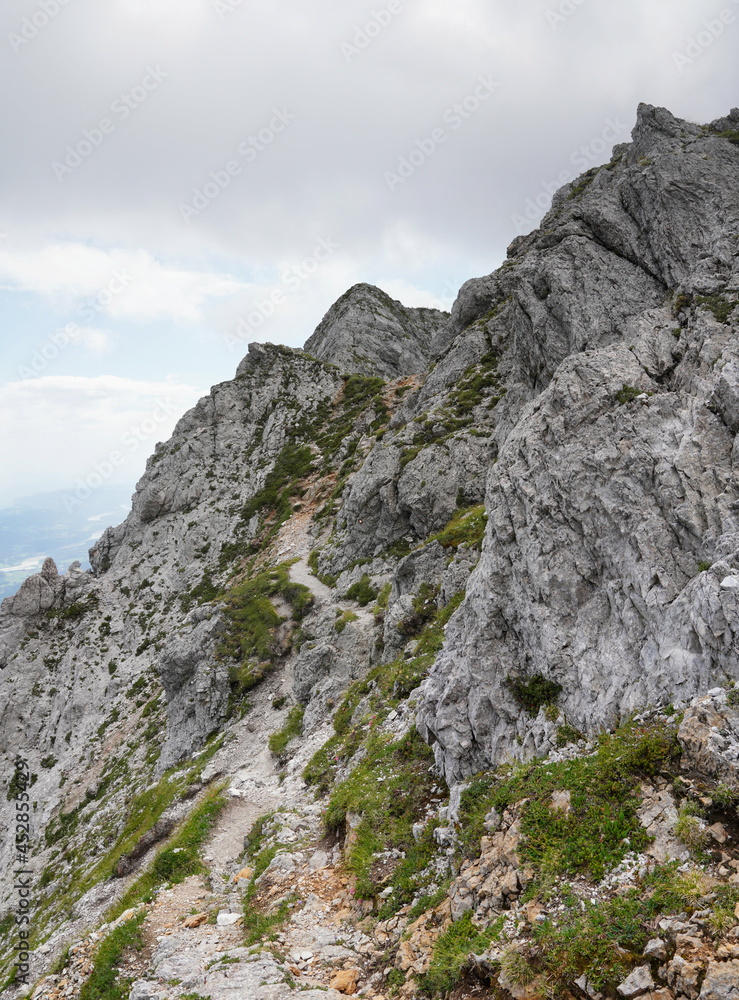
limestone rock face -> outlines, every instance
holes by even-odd
[[[449,315],[436,309],[406,307],[376,287],[366,284],[357,284],[350,289],[332,306],[305,345],[305,351],[316,358],[338,365],[344,371],[393,379],[424,372],[433,359],[434,352],[445,344]]]
[[[727,120],[703,128],[679,121],[663,110],[641,105],[633,143],[615,149],[613,163],[560,191],[539,230],[515,242],[509,263],[493,276],[464,285],[451,315],[455,329],[487,315],[487,331],[502,324],[514,341],[507,395],[496,410],[497,462],[489,472],[485,502],[489,517],[483,552],[425,690],[419,721],[449,779],[455,779],[511,750],[521,711],[511,695],[508,678],[542,675],[563,686],[559,702],[570,721],[583,731],[607,724],[643,704],[690,699],[722,678],[738,676],[739,619],[737,591],[727,584],[739,563],[739,482],[736,478],[734,368],[737,358],[739,149],[719,133]]]
[[[163,769],[184,758],[210,734],[220,728],[227,716],[229,686],[227,668],[215,659],[215,648],[224,628],[219,614],[207,606],[191,612],[182,629],[167,642],[158,658],[158,670],[167,699],[167,724],[169,735],[159,766]]]
[[[72,563],[63,577],[59,575],[57,567],[52,557],[44,561],[41,572],[28,577],[21,585],[16,594],[4,599],[0,607],[0,669],[4,667],[24,632],[29,619],[33,620],[34,616],[67,608],[83,597],[93,582],[92,574],[81,569],[80,561]]]
[[[308,706],[304,723],[308,730],[321,719],[327,702],[338,703],[341,693],[346,690],[351,682],[364,674],[370,662],[371,644],[371,628],[367,620],[368,615],[359,616],[356,621],[350,621],[338,632],[335,627],[336,617],[335,608],[331,607],[306,619],[302,629],[309,635],[317,637],[304,643],[295,658],[292,691],[297,700]]]
[[[689,767],[703,774],[733,786],[739,781],[739,700],[734,691],[729,693],[724,689],[719,688],[710,691],[703,697],[695,699],[686,711],[677,735],[683,751],[683,766]]]

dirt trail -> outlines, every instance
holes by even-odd
[[[324,837],[319,806],[310,802],[301,776],[305,764],[333,731],[328,723],[305,737],[289,762],[278,760],[268,749],[269,736],[285,723],[290,701],[280,709],[273,707],[292,691],[292,668],[288,665],[277,670],[249,694],[250,707],[244,718],[231,728],[223,746],[204,770],[204,780],[223,782],[229,799],[201,853],[207,872],[160,891],[147,907],[142,930],[144,949],[124,955],[120,963],[120,977],[134,979],[130,1000],[175,1000],[185,995],[224,1000],[242,995],[258,1000],[287,1000],[298,986],[306,1000],[336,1000],[360,988],[367,976],[365,958],[370,940],[354,925],[359,916],[336,844]],[[255,905],[264,912],[289,899],[290,918],[275,930],[276,936],[249,947],[244,946],[244,896],[252,874],[245,870],[244,839],[260,816],[276,813],[271,843],[280,843],[278,855],[253,889]],[[316,609],[336,601],[336,594],[313,575],[308,568],[310,508],[294,516],[279,537],[278,559],[296,558],[289,571],[291,580],[309,587],[316,599]],[[82,980],[68,983],[58,977],[49,977],[35,995],[35,1000],[76,1000]],[[330,987],[338,974],[341,993]],[[366,995],[382,998],[370,989]]]

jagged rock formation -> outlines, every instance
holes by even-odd
[[[739,112],[706,128],[679,121],[664,110],[641,106],[632,144],[615,148],[613,162],[560,192],[539,230],[514,242],[508,263],[494,276],[464,285],[452,316],[459,328],[498,306],[486,329],[494,339],[502,331],[513,340],[514,373],[496,427],[498,460],[487,481],[488,527],[483,554],[424,693],[420,721],[450,779],[458,778],[512,748],[520,713],[507,678],[543,675],[563,687],[559,702],[575,725],[585,730],[611,723],[641,705],[690,698],[719,679],[738,677],[739,606],[732,581],[739,572],[739,484],[736,479],[735,424],[736,305],[739,288],[739,150],[719,133],[737,129]]]
[[[452,791],[447,818],[459,815],[462,780],[508,755],[529,758],[553,751],[564,728],[584,738],[644,705],[685,704],[739,675],[739,499],[735,447],[739,418],[739,110],[705,127],[679,121],[664,110],[641,105],[632,143],[615,147],[612,161],[562,189],[538,231],[515,240],[498,272],[464,284],[451,313],[406,308],[367,284],[353,287],[333,306],[302,351],[252,344],[234,379],[217,386],[180,420],[169,442],[155,447],[125,523],[108,529],[90,552],[91,574],[75,566],[61,579],[51,561],[0,607],[0,761],[8,788],[18,752],[27,758],[32,781],[34,866],[46,890],[33,933],[52,950],[101,916],[135,876],[170,820],[219,773],[229,776],[233,799],[252,797],[268,808],[261,789],[299,805],[305,764],[319,786],[347,778],[366,752],[351,737],[372,714],[379,691],[397,703],[380,722],[393,737],[408,733],[415,719]],[[687,719],[684,746],[734,781],[733,742],[706,736],[703,713],[733,730],[735,711],[713,690],[711,703]],[[457,881],[452,901],[428,919],[436,929],[414,928],[401,972],[425,963],[420,942],[466,910],[465,883]],[[522,884],[511,852],[504,865],[491,851],[476,873],[510,880],[473,897],[511,906]],[[265,747],[269,734],[302,718],[301,751],[291,759]],[[0,871],[12,872],[13,833],[5,816],[0,821]],[[649,791],[650,823],[672,809],[663,786]],[[0,885],[0,928],[13,893],[5,874]],[[167,792],[139,830],[140,804]],[[212,771],[196,762],[218,751]]]
[[[374,286],[359,284],[349,289],[329,310],[314,333],[305,344],[305,351],[315,357],[335,364],[344,371],[393,379],[424,372],[448,341],[449,314],[434,309],[406,307]]]

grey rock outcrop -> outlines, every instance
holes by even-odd
[[[218,612],[207,606],[192,611],[177,635],[171,636],[160,654],[157,666],[167,700],[167,726],[169,736],[158,765],[160,772],[190,754],[194,748],[200,746],[206,737],[220,728],[227,717],[229,689],[228,668],[216,659],[214,650],[225,628]]]
[[[393,379],[423,372],[427,369],[435,353],[445,344],[449,315],[436,309],[406,307],[378,288],[367,284],[357,284],[347,291],[329,310],[303,349],[312,356],[337,365],[344,371]]]
[[[738,675],[739,609],[736,590],[721,585],[739,561],[739,483],[736,479],[732,373],[737,349],[735,304],[739,285],[739,149],[717,133],[722,123],[705,128],[678,121],[664,110],[641,106],[632,144],[617,148],[613,163],[560,191],[539,230],[514,243],[512,261],[494,276],[464,286],[452,317],[459,326],[487,308],[514,339],[512,375],[506,399],[498,406],[498,461],[489,474],[486,499],[489,521],[482,555],[425,690],[419,723],[451,780],[517,749],[513,737],[521,711],[512,696],[507,678],[542,675],[563,686],[558,705],[583,732],[613,722],[639,705],[689,699],[718,681]]]
[[[678,738],[683,752],[682,765],[734,787],[739,783],[739,698],[723,689],[714,689],[704,696],[694,700],[686,711],[678,732]]]
[[[93,583],[92,574],[81,569],[80,561],[72,562],[64,576],[60,576],[53,558],[46,558],[40,572],[29,577],[23,582],[15,595],[4,599],[0,607],[0,670],[5,666],[29,624],[38,615],[68,608],[84,596]]]
[[[337,609],[331,607],[306,619],[303,627],[306,634],[319,637],[304,643],[295,658],[293,670],[293,693],[296,699],[306,705],[304,727],[307,732],[325,717],[327,704],[337,704],[341,693],[346,690],[350,683],[365,674],[370,664],[373,638],[367,614],[348,622],[337,632],[335,625],[337,618]]]

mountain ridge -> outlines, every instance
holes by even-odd
[[[15,756],[27,757],[33,781],[34,869],[47,890],[35,913],[33,975],[85,928],[96,927],[135,886],[160,839],[168,837],[190,808],[226,777],[232,804],[252,795],[261,805],[296,809],[317,836],[307,786],[340,797],[378,749],[372,737],[403,742],[417,779],[454,830],[471,776],[496,769],[506,759],[556,758],[568,733],[577,753],[594,754],[598,735],[645,709],[693,712],[707,691],[727,733],[734,723],[725,686],[739,680],[739,482],[735,470],[739,404],[739,109],[705,127],[678,120],[666,110],[640,104],[632,142],[615,147],[612,160],[562,188],[538,229],[513,241],[501,269],[464,283],[450,313],[408,308],[368,285],[355,285],[331,307],[303,350],[253,343],[232,380],[212,387],[149,458],[125,522],[106,530],[90,551],[91,572],[74,565],[60,578],[52,559],[0,605],[0,751],[9,799]],[[366,811],[331,800],[348,864]],[[4,818],[0,860],[12,872],[12,828]],[[13,881],[0,881],[0,917],[11,912]],[[433,836],[453,854],[459,832]],[[514,829],[524,804],[511,804],[506,829]],[[519,890],[511,889],[494,912],[507,912]],[[449,921],[464,917],[453,890]],[[150,813],[140,803],[162,796]],[[381,881],[365,899],[379,901]]]

